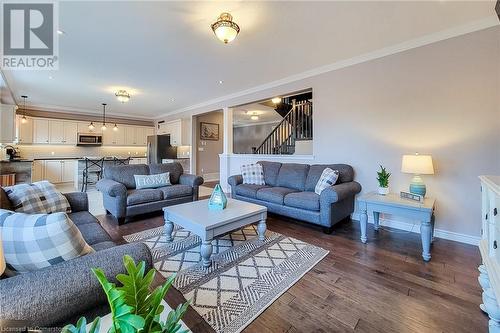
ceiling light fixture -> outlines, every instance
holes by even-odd
[[[57,30],[57,34],[62,35],[64,35],[66,33],[62,30]]]
[[[130,94],[125,90],[120,90],[116,92],[115,95],[120,102],[123,103],[128,102],[130,99]]]
[[[118,127],[116,123],[115,122],[113,129],[114,131],[118,131]]]
[[[233,17],[228,13],[222,13],[219,17],[216,22],[211,25],[213,31],[219,40],[226,44],[227,44],[236,38],[240,30],[239,26],[233,21]]]
[[[89,130],[92,131],[96,128],[95,127],[92,121],[91,122],[88,126]]]
[[[102,103],[103,107],[103,121],[101,129],[104,131],[107,129],[105,119],[106,121],[105,111],[106,113],[106,105],[107,105],[106,103]]]
[[[276,98],[272,98],[271,100],[273,104],[277,104],[281,103],[282,100],[281,97],[274,97]]]
[[[255,121],[259,119],[260,118],[256,115],[252,115],[250,118],[250,119]]]
[[[219,80],[218,82],[221,86],[224,82],[223,80]]]
[[[24,124],[27,122],[26,113],[26,99],[29,97],[25,95],[20,96],[23,98],[23,115],[21,119],[21,123]]]

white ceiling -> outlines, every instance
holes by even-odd
[[[51,73],[44,71],[8,71],[4,73],[17,101],[23,93],[29,96],[28,105],[57,109],[100,112],[100,102],[108,102],[110,114],[151,118],[309,70],[439,31],[465,24],[494,15],[494,1],[477,2],[438,1],[356,2],[134,2],[82,2],[68,1],[60,3],[60,27],[67,34],[60,36],[60,69]],[[229,11],[241,28],[241,33],[232,44],[226,45],[217,40],[210,29],[210,25],[222,11]],[[129,103],[121,104],[114,99],[114,92],[120,88],[125,88],[133,95]]]
[[[253,124],[276,123],[284,119],[272,108],[259,103],[253,103],[233,108],[233,125],[238,126]],[[256,115],[260,118],[254,121],[251,118],[252,115]]]

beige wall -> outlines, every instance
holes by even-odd
[[[204,151],[197,150],[196,166],[197,174],[202,175],[204,174],[219,173],[219,156],[223,151],[223,113],[220,111],[214,111],[197,117],[196,126],[196,135],[198,148],[202,148]],[[215,123],[219,124],[219,141],[207,140],[200,140],[200,122]]]
[[[334,163],[343,162],[351,164],[356,172],[356,180],[362,184],[364,192],[375,190],[377,186],[375,173],[380,163],[386,166],[393,175],[390,180],[391,191],[406,190],[412,176],[400,173],[401,154],[417,152],[433,155],[436,172],[434,176],[425,176],[429,196],[437,197],[436,228],[449,232],[478,237],[481,229],[479,183],[477,176],[483,174],[500,174],[500,26],[489,29],[457,37],[291,83],[278,87],[222,102],[189,112],[194,114],[227,106],[242,104],[306,88],[313,88],[315,105],[314,126],[314,156],[309,163]]]

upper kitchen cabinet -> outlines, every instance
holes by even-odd
[[[126,144],[126,131],[124,127],[122,126],[118,126],[116,131],[114,128],[108,128],[107,130],[103,131],[103,144],[106,145],[120,145],[122,146]]]
[[[23,123],[22,116],[17,114],[16,119],[16,130],[15,143],[20,144],[32,144],[33,142],[33,118],[29,117],[25,117],[25,121]]]
[[[49,142],[49,119],[35,118],[33,121],[33,143],[40,144],[48,144]]]
[[[69,144],[73,145],[76,144],[77,138],[77,123],[71,121],[49,120],[49,143],[54,144]]]
[[[16,105],[6,105],[0,104],[0,143],[13,143],[15,140],[15,113]]]
[[[154,128],[149,127],[131,126],[122,126],[125,136],[125,145],[132,146],[143,146],[147,145],[147,136],[154,135]]]
[[[170,135],[170,142],[172,146],[182,146],[191,144],[191,123],[190,119],[177,119],[177,120],[161,123],[159,124],[157,133],[160,135],[162,134],[166,134]]]

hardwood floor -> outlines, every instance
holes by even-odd
[[[480,255],[477,247],[440,239],[435,240],[432,250],[432,261],[428,263],[422,262],[420,235],[392,229],[386,229],[375,232],[370,224],[368,232],[369,242],[365,245],[360,242],[359,224],[355,221],[338,224],[331,235],[323,234],[320,228],[272,214],[268,219],[268,229],[323,247],[330,251],[328,255],[248,326],[243,332],[460,332],[487,332],[488,317],[480,311],[481,293],[477,280]],[[98,217],[105,228],[116,241],[123,235],[163,225],[162,215],[142,218],[119,227],[111,216]],[[193,332],[214,332],[194,310],[190,310],[183,319]],[[179,292],[171,290],[166,298],[171,307],[185,301]]]

